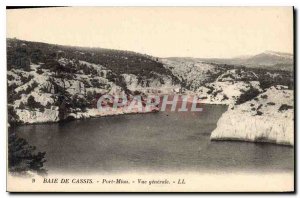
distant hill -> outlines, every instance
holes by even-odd
[[[245,56],[227,59],[219,58],[201,58],[181,57],[183,58],[177,57],[171,57],[167,59],[179,61],[177,60],[186,61],[201,61],[209,63],[224,64],[242,66],[253,68],[260,68],[273,70],[277,70],[292,71],[293,69],[293,54],[271,51],[265,51],[265,52],[251,56]]]
[[[222,59],[218,59],[212,60],[213,62],[230,64],[235,65],[240,65],[248,67],[257,68],[262,68],[274,70],[279,70],[292,71],[293,69],[293,55],[288,53],[277,52],[273,51],[265,51],[265,52],[252,56],[250,56],[242,58]]]
[[[293,55],[288,53],[284,53],[271,51],[267,51],[245,59],[248,63],[252,64],[267,65],[286,64],[293,64]]]

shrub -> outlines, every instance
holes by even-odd
[[[20,74],[20,79],[23,84],[24,84],[28,83],[32,78],[33,80],[33,76],[31,75],[28,76],[28,77],[21,75]]]
[[[49,93],[49,91],[47,87],[45,86],[44,86],[40,88],[40,92],[41,91],[45,93]]]
[[[88,90],[86,99],[87,107],[90,108],[97,108],[97,104],[98,100],[103,94],[99,93],[96,93],[94,90],[93,92],[89,91]]]
[[[217,95],[217,94],[222,92],[222,90],[218,90],[212,93],[212,94],[215,98]]]
[[[268,102],[267,105],[272,105],[272,106],[276,104],[273,102]]]
[[[257,111],[256,115],[260,115],[259,116],[263,114],[261,111]]]
[[[12,75],[7,75],[7,80],[11,81],[15,79],[14,78]]]
[[[85,88],[90,88],[91,86],[89,82],[83,79],[82,82],[83,83]]]
[[[240,96],[236,102],[236,104],[241,104],[253,99],[254,98],[260,93],[258,89],[255,88],[251,85],[249,89],[240,95]]]
[[[261,98],[266,99],[268,98],[268,96],[264,94],[265,95],[261,95]]]
[[[32,109],[40,109],[42,112],[44,108],[44,106],[43,106],[38,102],[36,102],[33,96],[29,96],[27,100],[27,105],[30,109],[34,110]]]
[[[19,99],[21,99],[21,94],[16,92],[15,90],[18,86],[14,83],[7,87],[7,100],[8,104],[10,104],[15,103],[13,102]]]
[[[224,100],[228,100],[229,98],[225,93],[223,96],[222,102]]]
[[[88,108],[88,103],[85,98],[79,97],[76,95],[74,95],[71,100],[71,107],[75,109],[78,108],[79,108],[83,111],[86,111],[87,106]]]
[[[19,107],[19,109],[25,109],[25,106],[23,102],[20,102]]]
[[[289,109],[293,109],[293,106],[288,105],[286,104],[282,104],[279,109],[280,112],[285,111]]]
[[[45,107],[45,108],[50,109],[51,109],[51,105],[48,101]]]
[[[37,69],[37,71],[36,72],[41,75],[42,74],[44,73],[42,69]]]
[[[260,108],[264,105],[260,104],[257,108],[257,110],[262,109]]]
[[[135,90],[134,92],[133,90],[133,95],[137,96],[135,95],[141,95],[143,93],[137,90]]]
[[[212,94],[212,93],[214,90],[214,88],[210,87],[208,87],[209,91],[208,89],[207,94]]]
[[[105,85],[104,84],[100,83],[98,79],[91,79],[90,81],[93,87],[101,88]]]
[[[31,85],[28,85],[26,89],[21,90],[17,93],[20,95],[24,94],[27,95],[31,93],[38,85],[38,83],[34,81]]]

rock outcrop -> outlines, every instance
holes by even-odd
[[[288,87],[280,86],[273,86],[253,99],[249,101],[231,108],[221,116],[217,124],[217,128],[211,133],[211,140],[238,140],[256,142],[267,142],[286,145],[294,145],[294,104],[293,91],[286,88]]]

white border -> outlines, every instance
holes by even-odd
[[[0,102],[2,110],[0,114],[0,131],[1,149],[0,155],[1,159],[0,168],[1,172],[0,190],[1,197],[7,197],[11,195],[6,192],[6,120],[6,10],[6,6],[78,6],[295,6],[296,10],[300,8],[300,1],[292,0],[246,0],[242,1],[236,0],[230,0],[226,1],[222,0],[181,0],[150,0],[146,1],[138,0],[105,0],[107,1],[99,0],[72,0],[74,1],[58,0],[55,1],[47,0],[38,1],[34,0],[2,0],[0,3],[1,7],[0,12],[0,32],[1,36],[0,43],[1,54],[0,63],[0,94],[1,92]],[[298,12],[298,18],[296,27],[299,27],[299,9]],[[299,83],[297,83],[297,93],[300,93]],[[299,181],[297,176],[297,188],[299,192]],[[215,197],[220,195],[203,195],[203,196]],[[299,152],[297,148],[297,159],[299,159]],[[264,197],[267,195],[255,195],[258,197]],[[157,197],[161,197],[164,195],[151,195]],[[297,136],[297,144],[299,141],[299,133]],[[297,122],[299,125],[299,116],[297,116]],[[299,39],[297,39],[297,43],[294,44],[298,46]],[[295,56],[299,57],[299,50]],[[299,76],[299,69],[297,69],[297,76]],[[286,197],[291,195],[280,195]],[[59,197],[65,196],[56,194]],[[102,194],[101,196],[111,196]],[[244,195],[239,195],[236,197],[240,197]],[[39,197],[44,195],[36,195]],[[298,97],[297,104],[299,101],[299,97]],[[295,131],[296,134],[299,131]],[[298,165],[297,170],[299,166],[299,160]],[[67,196],[73,196],[72,194]]]

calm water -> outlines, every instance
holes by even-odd
[[[195,171],[215,170],[234,171],[280,171],[293,170],[293,148],[271,144],[221,141],[213,142],[209,140],[210,134],[215,127],[218,119],[227,107],[219,105],[204,105],[204,112],[196,113],[191,112],[185,113],[165,112],[108,117],[51,124],[21,126],[16,130],[20,136],[26,138],[30,144],[35,145],[39,151],[46,151],[46,168],[50,172],[71,172],[86,173],[120,171],[137,171],[141,170],[178,171],[186,170]]]

